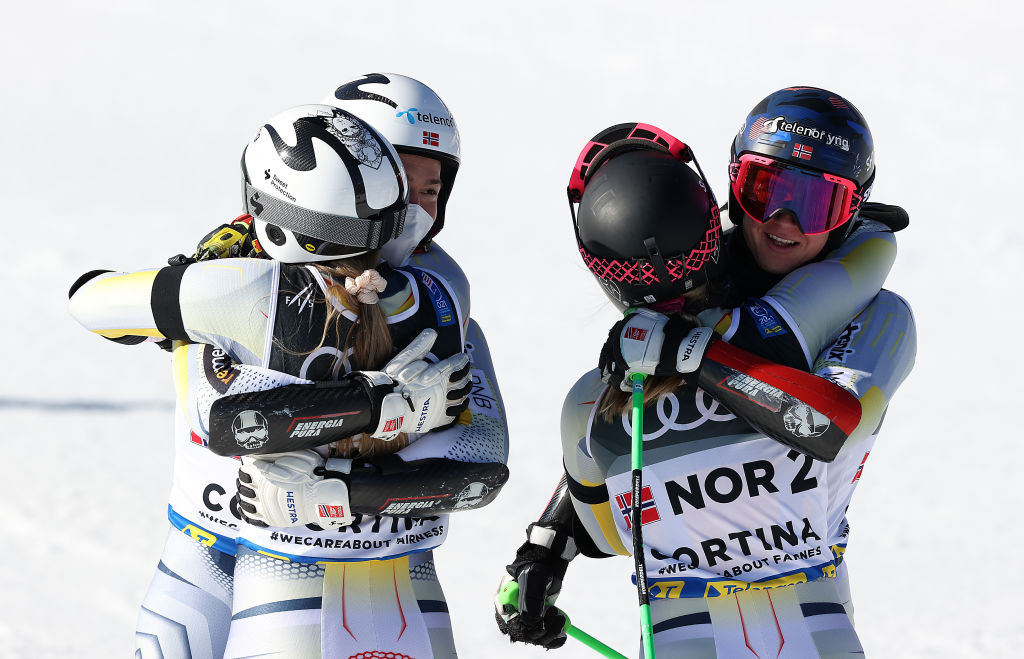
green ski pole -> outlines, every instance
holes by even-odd
[[[652,624],[646,575],[646,566],[642,536],[642,504],[643,400],[645,375],[641,373],[632,374],[632,470],[631,526],[637,589],[639,597],[642,637],[645,659],[655,659]]]
[[[563,629],[567,635],[586,645],[603,656],[613,659],[629,659],[624,655],[618,652],[602,642],[571,624],[569,616],[559,609],[566,621]],[[509,581],[498,595],[498,604],[509,605],[517,609],[519,598],[519,586],[517,582]]]

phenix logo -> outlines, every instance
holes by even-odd
[[[849,347],[855,337],[859,332],[861,328],[860,324],[852,323],[845,328],[836,341],[829,350],[828,359],[840,362],[845,363],[848,356],[855,353],[855,350]]]
[[[317,421],[301,422],[296,425],[288,437],[315,437],[320,436],[323,430],[341,427],[345,419],[341,418]]]

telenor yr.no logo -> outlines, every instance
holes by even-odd
[[[418,112],[418,108],[411,107],[407,110],[396,113],[395,118],[405,116],[410,124],[415,124],[416,120],[413,113]]]

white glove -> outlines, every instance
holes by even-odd
[[[715,339],[713,330],[676,316],[669,317],[645,308],[632,310],[612,327],[600,354],[599,364],[604,382],[626,392],[632,391],[632,375],[640,373],[650,376],[687,376],[699,371],[704,355]]]
[[[335,459],[325,460],[314,451],[308,450],[259,456],[243,456],[239,474],[238,492],[240,509],[246,521],[258,526],[288,527],[315,523],[323,528],[347,526],[353,522],[353,516],[350,509],[348,485],[343,477],[351,472],[351,459]]]
[[[469,359],[468,354],[460,353],[434,364],[424,360],[437,337],[437,331],[426,328],[404,349],[389,362],[382,371],[364,371],[357,373],[369,381],[372,387],[394,384],[394,389],[381,400],[378,426],[369,434],[376,438],[388,441],[395,439],[402,432],[422,433],[453,423],[464,408],[470,390]]]

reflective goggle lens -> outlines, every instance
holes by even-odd
[[[796,168],[763,157],[748,155],[741,156],[738,170],[732,182],[732,191],[740,206],[745,213],[759,223],[766,222],[781,210],[790,212],[805,235],[826,233],[850,220],[854,211],[853,202],[856,195],[856,186],[849,180],[827,174]]]

